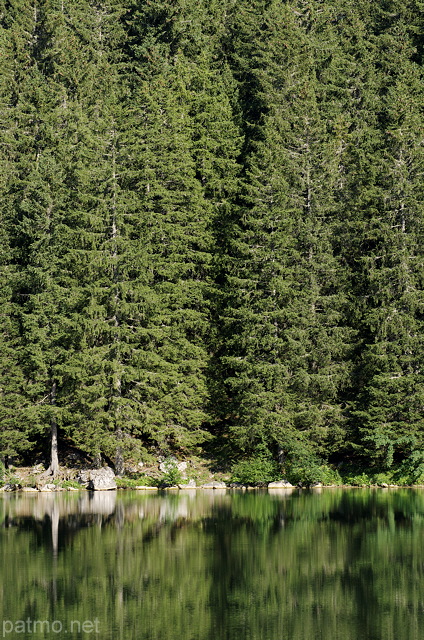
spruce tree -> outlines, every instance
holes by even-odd
[[[421,306],[423,281],[422,230],[422,187],[421,183],[422,151],[419,141],[419,134],[422,118],[423,84],[422,70],[414,60],[415,52],[404,16],[381,10],[375,13],[373,28],[375,36],[379,85],[379,122],[383,138],[382,168],[379,174],[380,197],[373,199],[373,208],[369,207],[364,232],[365,250],[360,258],[362,281],[365,297],[361,320],[361,332],[363,339],[360,363],[360,392],[355,417],[360,425],[361,451],[371,462],[390,466],[394,460],[400,461],[422,448],[422,407],[423,403]]]
[[[139,210],[143,220],[143,240],[149,280],[141,330],[143,338],[135,364],[138,371],[139,381],[134,391],[143,421],[143,436],[166,450],[190,447],[202,441],[206,434],[203,429],[208,393],[205,376],[208,358],[205,342],[209,327],[207,298],[210,276],[210,208],[203,196],[201,187],[196,175],[192,152],[190,118],[184,97],[184,71],[177,58],[169,67],[143,81],[135,89],[132,99],[137,106],[136,125],[132,134],[136,143],[133,148],[133,157]]]
[[[58,132],[59,122],[57,115],[58,101],[54,86],[45,75],[43,58],[48,39],[43,5],[29,6],[25,3],[15,3],[5,14],[4,27],[8,45],[6,59],[9,63],[10,83],[8,98],[9,116],[13,116],[13,135],[8,146],[8,156],[13,169],[4,195],[14,273],[9,282],[13,304],[13,314],[19,324],[19,336],[16,347],[16,355],[19,359],[20,398],[15,424],[30,424],[30,438],[43,437],[47,428],[50,433],[51,451],[51,472],[56,473],[58,468],[57,447],[57,430],[63,416],[59,398],[61,383],[60,367],[66,356],[66,341],[63,315],[67,304],[67,277],[63,272],[61,259],[64,247],[60,229],[60,221],[66,196],[63,187],[63,175],[56,151],[60,145]]]
[[[241,81],[247,77],[252,96],[247,95],[247,113],[251,119],[246,138],[244,191],[240,204],[239,220],[228,255],[227,308],[224,312],[227,335],[225,355],[232,432],[242,447],[249,449],[264,445],[295,460],[314,453],[327,455],[336,450],[344,436],[340,393],[347,381],[349,334],[342,311],[346,303],[343,287],[344,273],[334,255],[333,240],[335,206],[333,193],[338,177],[333,170],[334,141],[332,132],[328,132],[319,101],[320,91],[315,53],[315,35],[309,27],[310,18],[294,7],[271,3],[262,18],[256,17],[257,31],[249,47],[249,74],[240,75]]]

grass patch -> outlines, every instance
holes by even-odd
[[[117,477],[116,480],[117,487],[123,489],[134,489],[139,486],[156,486],[154,479],[147,476],[142,476],[138,477]]]
[[[81,484],[76,481],[72,480],[66,480],[61,482],[60,481],[59,485],[61,488],[68,489],[68,488],[81,489],[83,488]]]

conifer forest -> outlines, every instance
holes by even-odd
[[[111,460],[119,474],[128,460],[146,460],[153,452],[180,457],[193,454],[221,457],[230,464],[244,461],[307,471],[348,462],[379,470],[405,465],[419,475],[424,469],[424,3],[419,0],[15,0],[0,0],[0,312],[0,454],[33,461],[42,451],[55,458],[64,447],[74,447],[96,460]]]

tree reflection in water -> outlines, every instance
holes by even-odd
[[[100,620],[101,639],[151,640],[192,639],[201,640],[303,640],[307,638],[420,640],[423,614],[423,592],[424,492],[417,490],[350,490],[328,489],[321,492],[305,491],[249,492],[209,491],[160,494],[109,492],[20,495],[3,495],[0,500],[1,599],[4,619]]]

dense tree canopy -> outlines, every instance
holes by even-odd
[[[422,18],[411,0],[371,3],[361,0],[223,0],[219,2],[202,0],[98,0],[17,0],[0,2],[1,77],[0,212],[0,454],[47,455],[54,473],[62,446],[77,446],[99,463],[104,455],[122,473],[126,459],[140,459],[152,452],[186,454],[207,446],[224,451],[230,460],[258,458],[293,467],[356,460],[379,469],[419,460],[424,442],[423,312],[424,250]]]

